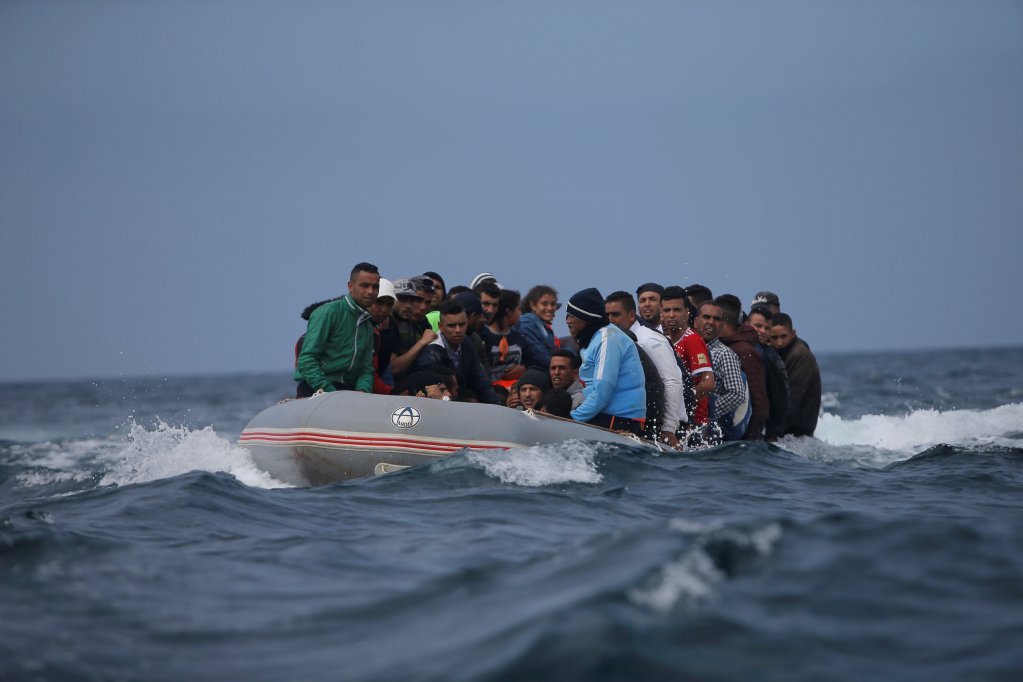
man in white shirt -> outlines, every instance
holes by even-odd
[[[660,439],[674,447],[678,447],[679,443],[676,434],[680,423],[685,423],[687,419],[684,403],[684,383],[682,373],[671,345],[665,336],[640,324],[637,319],[635,299],[626,291],[616,291],[605,298],[605,310],[610,321],[624,331],[631,332],[635,337],[639,345],[653,362],[664,385],[665,402],[663,422],[660,426]]]

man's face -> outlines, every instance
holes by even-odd
[[[793,341],[795,337],[795,331],[781,325],[773,325],[770,331],[770,341],[772,346],[777,350],[781,350],[789,346]]]
[[[361,271],[356,274],[356,278],[348,283],[348,290],[354,301],[364,308],[368,309],[378,298],[380,274]]]
[[[541,389],[531,384],[522,384],[519,388],[519,396],[520,402],[525,409],[535,409],[537,404],[542,397],[543,393]]]
[[[626,310],[622,302],[618,301],[605,302],[605,311],[611,322],[613,324],[624,331],[630,329],[636,318],[635,312]]]
[[[573,338],[579,334],[585,327],[586,323],[582,320],[570,314],[566,315],[566,323],[570,333]]]
[[[553,356],[550,361],[549,372],[552,384],[554,388],[565,389],[575,380],[575,373],[570,359],[562,356]]]
[[[722,325],[722,312],[720,307],[708,304],[704,304],[700,309],[695,324],[695,329],[705,342],[709,342],[717,338],[720,333]]]
[[[767,345],[769,341],[771,324],[761,313],[755,312],[749,315],[747,321],[757,332],[760,343]]]
[[[654,291],[647,291],[639,295],[638,302],[638,309],[639,313],[645,320],[652,321],[657,321],[661,313],[661,295]]]
[[[386,321],[394,308],[395,303],[395,299],[388,296],[379,298],[370,306],[369,311],[374,324],[379,325]]]
[[[418,300],[414,301],[413,316],[416,321],[420,321],[424,320],[430,304],[432,300],[432,294],[428,293],[425,289],[417,291]]]
[[[469,332],[477,333],[481,330],[483,323],[481,315],[475,312],[467,316],[469,321],[467,327]]]
[[[688,310],[682,299],[674,299],[670,300],[663,300],[661,306],[661,323],[665,332],[671,334],[685,329],[688,323]]]
[[[489,324],[493,319],[493,317],[497,310],[499,301],[498,297],[492,297],[485,292],[480,293],[482,309],[483,307],[483,321]]]
[[[434,293],[430,301],[431,308],[435,308],[440,305],[444,297],[444,291],[443,286],[439,280],[431,278],[431,280],[434,284]]]
[[[465,336],[467,327],[467,316],[464,312],[455,314],[442,315],[440,325],[441,330],[448,343],[453,346],[459,346],[462,342]]]
[[[394,314],[400,319],[406,321],[412,321],[414,317],[414,311],[419,299],[413,296],[405,296],[399,295],[394,306]]]

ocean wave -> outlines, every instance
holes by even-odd
[[[467,460],[480,467],[490,476],[499,480],[503,483],[520,486],[533,487],[573,483],[595,484],[601,482],[604,477],[598,472],[595,458],[601,452],[607,449],[606,445],[573,440],[558,444],[518,448],[497,454],[493,452],[468,452]]]
[[[1023,404],[1010,404],[988,409],[939,410],[922,408],[904,415],[867,415],[854,419],[847,419],[828,413],[822,414],[814,438],[785,437],[777,445],[797,454],[822,461],[851,461],[862,464],[883,466],[907,459],[937,445],[946,444],[967,448],[987,447],[1020,447],[1023,421]]]
[[[662,614],[669,613],[679,605],[695,605],[714,596],[715,586],[734,574],[742,565],[770,556],[782,533],[781,525],[774,522],[752,529],[734,528],[718,522],[697,522],[686,519],[673,519],[669,525],[671,530],[693,538],[694,542],[679,558],[664,565],[648,583],[629,592],[629,598],[635,604]]]

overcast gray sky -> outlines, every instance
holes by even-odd
[[[586,286],[634,290],[641,282],[702,283],[747,302],[760,288],[774,290],[816,352],[1023,343],[1023,274],[1023,4],[1006,0],[902,0],[695,2],[343,2],[3,0],[0,4],[0,313],[3,324],[0,380],[289,369],[304,305],[343,292],[351,264],[368,259],[392,279],[437,269],[453,286],[486,269],[514,289],[549,282],[566,297]]]

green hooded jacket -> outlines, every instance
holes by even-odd
[[[321,389],[328,392],[335,390],[334,381],[367,393],[372,392],[373,382],[374,331],[370,314],[355,302],[349,294],[340,299],[320,306],[310,315],[307,329],[294,376],[296,381],[305,380],[314,391]]]

